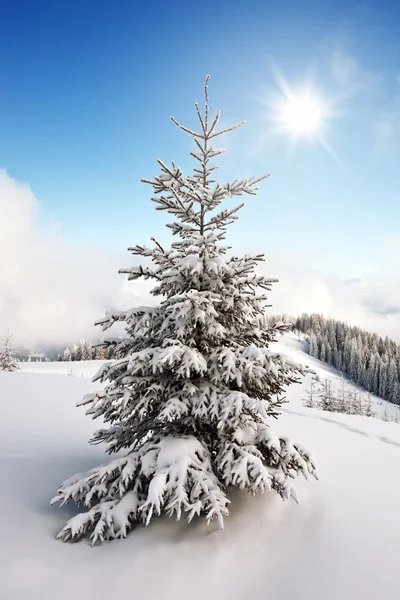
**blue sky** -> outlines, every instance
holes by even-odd
[[[245,119],[249,125],[224,141],[230,153],[220,160],[223,174],[244,176],[267,171],[275,175],[263,187],[260,200],[251,202],[232,235],[234,240],[251,234],[253,242],[271,236],[271,248],[284,229],[295,247],[306,246],[311,236],[317,246],[324,244],[329,264],[352,248],[355,264],[361,263],[361,254],[386,233],[399,233],[400,209],[397,201],[400,178],[394,144],[377,153],[373,123],[393,107],[400,94],[400,47],[398,26],[400,9],[395,2],[366,3],[332,2],[223,2],[216,3],[161,2],[31,2],[3,2],[1,25],[0,163],[13,177],[29,183],[46,213],[61,221],[67,239],[104,245],[115,250],[159,231],[164,217],[158,218],[148,200],[149,189],[139,183],[141,177],[156,174],[155,158],[172,159],[186,166],[188,143],[169,121],[170,113],[189,124],[194,122],[193,102],[201,99],[204,74],[211,72],[211,105],[221,108],[224,123]],[[271,60],[279,67],[290,85],[301,87],[311,70],[315,88],[328,100],[340,91],[330,75],[331,58],[338,54],[356,62],[361,72],[377,76],[372,88],[345,98],[339,107],[344,116],[329,123],[329,138],[341,162],[340,166],[317,144],[302,139],[290,156],[288,137],[259,143],[268,109],[259,102],[274,88]]]
[[[201,101],[204,76],[211,72],[210,91],[212,109],[221,108],[223,125],[245,120],[248,125],[222,140],[229,153],[220,159],[222,180],[270,172],[274,175],[264,183],[257,199],[250,199],[228,239],[236,248],[299,256],[325,272],[357,278],[378,265],[386,243],[400,236],[399,170],[400,142],[400,7],[397,2],[292,1],[170,2],[97,1],[41,2],[3,1],[0,22],[0,165],[13,179],[28,183],[40,205],[40,229],[45,232],[62,227],[65,241],[74,248],[84,244],[118,254],[134,243],[146,243],[153,234],[164,242],[169,237],[164,214],[156,213],[149,199],[151,190],[139,180],[157,174],[156,157],[190,168],[190,141],[169,122],[170,114],[189,126],[196,125],[193,101]],[[309,81],[315,92],[336,115],[325,122],[327,140],[336,157],[332,157],[313,137],[302,137],[292,150],[289,134],[271,136],[271,109],[267,104],[277,89],[274,69],[278,68],[291,88],[300,92]]]

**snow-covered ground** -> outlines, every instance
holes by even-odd
[[[84,361],[62,362],[20,362],[19,365],[20,369],[27,373],[36,373],[57,374],[64,375],[85,377],[90,379],[105,361],[100,360],[96,360],[92,361]]]
[[[148,528],[138,526],[124,541],[115,541],[92,548],[87,540],[73,545],[60,543],[55,537],[75,508],[58,508],[48,506],[59,482],[76,472],[83,471],[108,459],[99,446],[88,446],[87,441],[99,424],[84,416],[84,410],[75,408],[75,404],[85,393],[98,388],[89,381],[100,363],[26,363],[18,373],[0,373],[1,430],[0,441],[1,494],[0,600],[67,600],[125,598],[176,600],[187,599],[245,600],[249,598],[281,600],[359,600],[396,599],[399,593],[398,552],[400,536],[400,425],[370,418],[328,413],[303,407],[301,401],[308,383],[292,387],[278,424],[284,434],[290,434],[312,450],[318,461],[320,482],[297,480],[301,503],[284,502],[274,494],[254,497],[238,492],[232,495],[231,513],[223,532],[199,519],[190,525],[162,518],[152,521]],[[298,361],[311,365],[322,378],[341,379],[333,370],[304,354],[301,342],[292,336],[284,336],[274,348],[288,353]]]

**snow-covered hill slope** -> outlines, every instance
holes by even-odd
[[[322,382],[326,379],[330,380],[333,392],[338,394],[343,381],[346,389],[350,391],[356,391],[362,394],[366,398],[368,393],[358,386],[354,384],[341,372],[335,369],[326,363],[320,361],[310,356],[306,352],[306,342],[293,334],[287,334],[279,337],[277,342],[272,345],[273,351],[281,353],[291,358],[298,363],[303,365],[307,365],[314,370],[320,382]],[[386,401],[376,396],[371,395],[371,402],[373,410],[378,418],[383,418],[385,411],[389,418],[394,417],[400,418],[400,407]],[[295,407],[302,408],[302,400],[306,395],[306,390],[310,382],[310,377],[307,377],[303,382],[301,394],[299,391],[299,386],[294,386],[288,390],[286,397],[290,402],[291,410]],[[305,409],[305,413],[309,415],[308,410]]]
[[[66,600],[136,598],[143,600],[201,600],[245,600],[249,598],[283,600],[360,600],[394,599],[398,597],[398,552],[400,536],[400,425],[375,419],[335,414],[304,408],[301,401],[307,383],[292,388],[277,426],[312,449],[318,461],[320,481],[298,481],[300,504],[285,502],[275,495],[253,497],[239,492],[232,497],[231,513],[223,532],[199,519],[190,525],[165,518],[153,521],[148,528],[138,527],[125,539],[93,548],[86,541],[71,545],[56,541],[55,537],[73,511],[73,507],[58,509],[48,505],[61,479],[107,460],[99,446],[88,446],[87,440],[99,425],[74,406],[84,393],[97,388],[88,379],[98,368],[98,363],[40,364],[25,366],[17,373],[0,373],[0,398],[2,419],[0,425],[0,504],[1,526],[0,551],[0,598],[6,600]],[[291,336],[284,336],[276,346],[300,362],[311,364],[323,379],[327,368],[303,353],[301,342]],[[72,366],[76,376],[67,375]],[[329,370],[330,378],[340,377]]]

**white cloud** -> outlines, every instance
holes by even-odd
[[[391,106],[378,116],[374,125],[375,133],[375,154],[380,155],[386,154],[389,151],[393,151],[393,147],[398,141],[400,134],[400,96],[397,96],[393,101]]]
[[[93,326],[93,322],[102,316],[108,307],[127,308],[133,303],[144,303],[148,295],[145,287],[135,284],[126,287],[126,277],[117,274],[118,268],[132,264],[132,260],[127,253],[123,256],[111,256],[100,249],[85,247],[70,247],[63,238],[61,225],[48,219],[50,226],[43,230],[39,203],[28,186],[14,181],[4,170],[0,173],[0,335],[9,328],[15,335],[15,342],[27,344],[42,343],[71,343],[82,337],[93,339],[101,334],[100,329]]]
[[[360,97],[357,106],[357,114],[363,116],[370,124],[373,136],[372,145],[373,153],[377,156],[385,154],[395,146],[400,134],[400,95],[398,89],[399,76],[385,77],[380,73],[366,67],[355,57],[342,50],[333,52],[330,62],[330,73],[334,83],[340,91],[339,97]]]
[[[53,221],[44,233],[39,204],[29,187],[10,178],[4,170],[0,172],[0,336],[10,328],[15,335],[15,341],[23,344],[48,343],[72,343],[83,337],[94,339],[102,333],[92,325],[110,307],[121,309],[153,301],[148,292],[149,287],[139,282],[127,283],[125,276],[118,275],[118,268],[135,264],[135,259],[127,253],[115,257],[100,249],[70,247],[63,238],[61,225]],[[312,267],[312,256],[298,254],[286,255],[278,247],[266,252],[268,259],[262,269],[265,274],[279,279],[280,283],[273,286],[270,298],[273,312],[298,315],[302,312],[320,312],[390,337],[400,342],[400,238],[392,236],[386,239],[370,273],[347,281],[336,276],[330,276]],[[261,248],[246,248],[247,252]]]
[[[385,240],[373,267],[368,274],[350,280],[327,274],[313,268],[305,257],[278,255],[271,251],[271,258],[262,269],[264,273],[279,279],[279,283],[274,286],[270,294],[272,312],[297,315],[303,312],[318,312],[335,318],[391,338],[400,343],[400,238],[388,236]]]
[[[352,84],[355,79],[359,77],[360,67],[358,62],[355,58],[340,52],[335,52],[332,57],[330,66],[331,74],[336,82],[340,85],[347,85]]]
[[[355,94],[367,91],[369,94],[381,91],[383,80],[382,76],[378,73],[372,70],[365,68],[356,57],[353,56],[342,50],[336,51],[332,54],[330,62],[330,72],[333,80],[337,86],[346,89],[349,94]]]

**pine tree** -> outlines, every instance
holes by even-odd
[[[317,403],[317,399],[316,382],[314,378],[315,377],[313,377],[310,382],[309,388],[305,391],[307,396],[303,401],[304,406],[310,408],[315,408]]]
[[[64,361],[68,362],[72,360],[72,357],[70,349],[67,347],[64,351],[62,355],[61,360]]]
[[[379,395],[379,386],[380,364],[380,359],[378,354],[374,354],[375,359],[374,360],[374,370],[372,380],[372,387],[371,391],[376,395]]]
[[[358,373],[358,351],[357,347],[356,342],[354,339],[351,343],[351,350],[349,368],[349,374],[353,381],[357,383]]]
[[[392,393],[390,399],[391,402],[396,405],[400,405],[400,385],[398,381],[396,380],[393,387]]]
[[[363,385],[364,374],[365,370],[365,359],[364,359],[361,346],[358,346],[357,350],[356,359],[356,376],[355,381],[359,386]]]
[[[85,340],[81,340],[79,344],[80,350],[80,360],[84,361],[88,360],[92,360],[92,349],[88,342]]]
[[[385,361],[380,359],[379,364],[379,396],[384,399],[387,399],[387,365]]]
[[[395,363],[394,358],[390,358],[388,367],[387,372],[387,399],[392,402],[393,402],[396,395],[398,379],[397,378],[397,368]]]
[[[332,351],[331,346],[329,340],[326,339],[325,344],[325,360],[329,365],[332,364]]]
[[[8,332],[5,338],[3,338],[3,348],[0,352],[0,371],[7,371],[12,372],[18,369],[18,362],[13,351],[11,347],[11,343],[13,338]]]
[[[309,351],[310,356],[315,357],[317,357],[318,353],[318,344],[317,339],[314,333],[312,332],[310,336]]]
[[[364,415],[364,410],[363,403],[361,394],[357,391],[348,391],[348,401],[349,407],[348,414],[355,415]]]
[[[341,385],[339,391],[337,402],[337,412],[346,413],[350,412],[349,411],[349,398],[348,393],[345,386],[345,381],[343,375],[342,376],[341,381]]]
[[[74,361],[80,361],[81,359],[81,350],[79,345],[74,344],[71,351],[71,360]]]
[[[156,281],[152,294],[162,298],[157,307],[141,307],[124,312],[110,313],[99,322],[107,330],[115,321],[125,321],[127,338],[113,341],[115,361],[102,366],[94,379],[109,383],[103,391],[85,396],[81,403],[89,406],[88,413],[111,425],[94,433],[93,443],[107,442],[109,452],[126,450],[128,454],[83,474],[76,475],[62,484],[55,499],[63,504],[71,500],[92,508],[70,520],[58,536],[64,540],[76,540],[92,530],[92,541],[125,537],[135,521],[147,523],[163,511],[179,518],[184,514],[189,521],[196,515],[204,513],[208,521],[215,517],[221,528],[228,513],[227,488],[231,486],[256,492],[275,490],[284,499],[296,494],[290,479],[300,472],[307,477],[316,472],[313,460],[301,446],[273,433],[270,422],[277,412],[284,387],[299,380],[300,367],[287,363],[279,354],[268,351],[268,346],[285,327],[268,327],[264,313],[266,296],[260,290],[270,290],[273,280],[256,274],[255,269],[264,256],[227,257],[227,248],[221,245],[226,227],[236,219],[240,207],[213,213],[225,198],[255,193],[263,177],[246,179],[223,185],[215,182],[210,160],[224,151],[211,145],[216,137],[237,127],[216,131],[220,113],[209,123],[207,77],[205,87],[205,112],[203,117],[195,104],[202,131],[196,133],[172,119],[177,126],[193,138],[196,148],[192,155],[198,164],[191,176],[186,177],[175,163],[170,167],[158,159],[162,174],[144,182],[153,185],[157,210],[167,210],[176,219],[169,227],[179,240],[166,250],[153,238],[154,247],[136,246],[130,249],[134,255],[152,259],[152,265],[121,269],[132,281],[141,277]]]
[[[376,414],[372,407],[371,396],[370,392],[369,394],[368,392],[367,399],[364,410],[364,415],[368,417],[374,417],[377,415]]]
[[[335,358],[336,367],[338,370],[343,371],[343,352],[340,350],[338,350],[337,353],[336,360]]]
[[[363,415],[364,413],[363,399],[361,393],[357,391],[355,392],[354,393],[354,397],[352,414],[359,415]]]
[[[365,389],[369,391],[373,391],[373,381],[375,370],[375,355],[370,353],[369,358],[368,365],[365,369],[363,376],[363,380],[362,384]]]
[[[332,412],[336,412],[336,399],[333,394],[331,386],[331,381],[326,378],[323,384],[319,393],[319,409]]]

